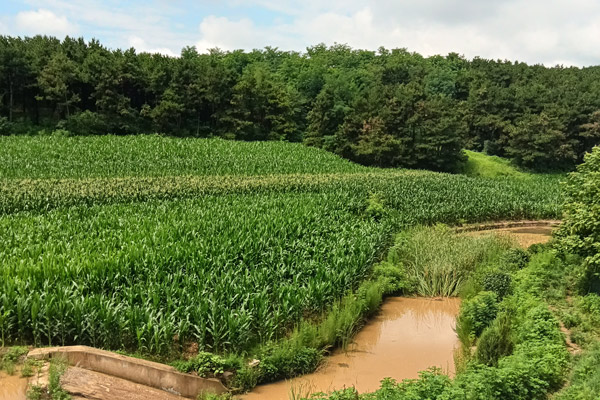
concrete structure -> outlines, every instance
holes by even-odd
[[[227,392],[227,388],[217,379],[202,378],[194,375],[180,373],[172,367],[162,364],[140,359],[125,356],[114,353],[85,346],[67,346],[63,347],[41,348],[32,350],[27,356],[37,359],[42,359],[60,356],[64,357],[70,365],[113,376],[189,398],[195,398],[202,393],[214,393],[218,394]]]

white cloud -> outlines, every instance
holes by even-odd
[[[95,37],[111,47],[135,47],[141,51],[156,51],[166,54],[175,54],[186,45],[196,44],[200,51],[215,47],[229,50],[242,48],[247,50],[269,46],[287,50],[301,50],[319,43],[346,43],[353,47],[376,50],[381,45],[389,48],[402,47],[428,55],[457,52],[471,58],[476,56],[524,61],[531,63],[578,65],[600,64],[600,3],[596,0],[424,0],[305,0],[301,3],[294,0],[210,0],[200,3],[189,0],[160,0],[120,2],[116,0],[23,0],[38,10],[23,12],[16,19],[22,31],[40,30],[60,36],[78,25],[87,39]],[[14,21],[4,21],[10,32],[16,32]],[[215,11],[207,15],[206,9]]]
[[[268,33],[255,26],[251,20],[246,18],[234,21],[224,17],[208,16],[201,22],[199,27],[201,38],[196,45],[199,51],[203,51],[213,48],[218,47],[225,50],[244,49],[251,49],[256,46],[263,47],[260,43],[264,42]]]
[[[70,23],[66,16],[59,16],[52,12],[46,9],[39,9],[36,11],[26,11],[20,12],[16,15],[15,20],[16,27],[20,30],[28,34],[42,34],[55,35],[59,37],[63,36],[76,34],[78,30],[74,24]]]
[[[593,0],[500,0],[491,2],[476,0],[406,0],[402,1],[388,0],[367,1],[351,0],[333,0],[329,1],[305,0],[300,7],[297,2],[290,0],[231,0],[230,3],[247,7],[259,6],[288,16],[286,23],[277,18],[273,25],[259,25],[246,18],[236,20],[220,16],[205,17],[200,24],[200,39],[197,43],[200,50],[216,46],[226,49],[242,48],[247,49],[275,46],[287,50],[299,50],[323,42],[327,44],[346,43],[355,48],[377,49],[381,45],[389,48],[404,47],[427,56],[457,52],[471,58],[477,56],[495,59],[505,59],[547,64],[580,65],[600,64],[600,2]]]
[[[157,52],[169,55],[176,55],[183,46],[191,44],[197,39],[193,36],[188,36],[181,29],[175,28],[168,18],[174,13],[171,1],[161,1],[159,5],[146,2],[121,2],[105,0],[26,0],[31,6],[48,8],[57,13],[68,16],[70,20],[76,21],[82,28],[80,33],[87,39],[95,38],[100,40],[104,45],[115,48],[123,48],[134,47],[141,52]]]
[[[179,55],[172,50],[166,47],[162,47],[154,48],[148,45],[145,40],[139,37],[135,36],[131,36],[129,39],[129,46],[135,48],[139,52],[154,53],[158,53],[173,57],[177,57],[175,56]]]

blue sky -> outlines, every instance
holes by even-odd
[[[0,34],[27,36],[44,33],[62,38],[66,35],[98,39],[111,48],[134,48],[138,50],[177,55],[183,46],[194,45],[200,52],[215,47],[227,50],[261,48],[268,46],[300,51],[319,43],[346,43],[356,48],[401,47],[427,55],[457,52],[470,58],[476,56],[524,61],[531,63],[574,65],[583,66],[600,64],[600,0],[379,0],[375,1],[353,0],[221,0],[192,1],[188,0],[0,0]]]

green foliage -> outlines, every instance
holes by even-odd
[[[236,365],[232,365],[229,363],[221,356],[206,352],[201,352],[189,360],[173,362],[171,365],[181,372],[185,373],[194,372],[203,377],[212,375],[213,376],[217,376],[228,370],[241,367],[241,361]]]
[[[478,294],[473,298],[464,302],[461,308],[460,314],[458,318],[460,320],[469,320],[472,327],[473,333],[475,336],[479,336],[483,331],[496,317],[498,310],[498,299],[496,294],[492,292],[485,292],[485,291]]]
[[[523,287],[526,292],[547,299],[560,299],[564,298],[566,291],[565,269],[566,265],[556,253],[551,251],[547,251],[533,255],[527,269],[517,273],[515,277],[519,285]]]
[[[565,128],[558,118],[543,113],[539,114],[526,114],[520,119],[511,132],[507,152],[518,165],[539,170],[547,170],[559,168],[565,165],[572,165],[577,157],[572,141],[565,134]]]
[[[8,118],[1,116],[0,117],[0,135],[7,135],[11,133],[12,122],[11,124],[8,119]]]
[[[5,370],[9,375],[13,375],[15,373],[16,365],[22,363],[24,356],[28,353],[29,349],[23,346],[14,346],[9,348],[0,347],[0,370]]]
[[[584,163],[577,167],[577,172],[570,173],[565,189],[567,196],[564,207],[564,218],[557,235],[561,244],[566,250],[584,257],[584,272],[580,279],[585,290],[600,293],[600,147],[595,147],[592,152],[586,155]]]
[[[467,157],[467,161],[461,167],[460,172],[469,176],[477,176],[491,178],[507,177],[514,178],[525,178],[529,176],[527,174],[519,170],[507,159],[467,150],[465,153]]]
[[[32,358],[27,358],[23,364],[22,368],[21,369],[21,376],[24,377],[30,377],[35,376],[36,372],[40,370],[43,364],[43,362],[39,360],[36,360]]]
[[[261,375],[262,382],[270,382],[286,378],[290,378],[311,372],[315,370],[322,358],[322,353],[319,349],[303,346],[293,346],[289,341],[290,345],[280,345],[266,348],[260,356],[261,357],[259,366]]]
[[[50,368],[48,371],[48,391],[51,400],[68,400],[72,397],[60,386],[60,377],[64,374],[67,369],[67,365],[66,362],[53,358],[50,364]]]
[[[221,140],[176,139],[153,136],[107,137],[82,138],[8,137],[0,166],[0,338],[5,343],[80,344],[166,355],[194,341],[202,351],[243,351],[283,338],[307,316],[318,316],[331,309],[317,331],[301,327],[301,345],[321,351],[325,345],[346,343],[366,316],[377,308],[384,292],[414,287],[424,269],[397,259],[404,250],[389,252],[395,270],[371,270],[387,244],[391,233],[417,224],[558,215],[558,181],[543,177],[527,182],[490,180],[418,171],[386,171],[356,166],[325,152],[293,144],[277,143],[234,143]],[[493,256],[505,246],[489,240],[451,239],[449,230],[440,228],[436,238],[409,241],[409,260],[423,244],[434,246],[425,255],[433,272],[436,257],[445,256],[439,287],[429,293],[453,293],[476,263]],[[369,194],[376,193],[386,210],[377,223],[363,214]],[[377,278],[349,296],[373,272]]]
[[[104,115],[87,110],[70,116],[61,124],[65,129],[78,135],[103,135],[111,132],[110,125]]]
[[[365,210],[365,214],[369,217],[377,221],[383,218],[386,212],[384,203],[380,194],[375,193],[371,193],[367,200],[367,205]]]
[[[38,385],[31,385],[28,389],[26,396],[27,400],[40,400],[44,399],[45,391],[43,387]]]
[[[385,261],[375,265],[373,269],[373,278],[376,280],[380,280],[384,282],[384,294],[389,295],[402,293],[405,290],[409,289],[410,285],[406,277],[406,274],[403,268],[387,261]]]
[[[600,90],[594,83],[599,80],[599,68],[551,68],[477,58],[469,61],[455,54],[427,57],[402,49],[356,50],[344,45],[310,47],[304,52],[283,51],[267,47],[261,50],[224,52],[216,49],[202,55],[193,47],[185,47],[178,57],[109,49],[97,42],[67,37],[61,41],[49,36],[21,37],[0,36],[0,118],[6,118],[12,134],[37,132],[43,127],[51,131],[56,125],[78,134],[138,134],[142,132],[159,132],[171,135],[201,137],[215,136],[247,140],[304,140],[307,145],[320,147],[368,165],[395,166],[453,171],[464,162],[463,147],[502,156],[511,155],[518,164],[541,169],[559,165],[569,168],[600,140],[599,126]]]
[[[369,172],[369,169],[357,165],[324,151],[303,146],[299,144],[272,142],[236,142],[217,139],[179,139],[155,135],[119,136],[108,135],[99,137],[38,137],[16,136],[0,137],[0,179],[42,179],[135,177],[218,176],[238,175],[245,176],[284,174],[325,174]]]
[[[556,400],[597,400],[600,392],[600,345],[596,345],[575,361],[575,367],[572,373],[569,386],[563,390],[556,396]]]
[[[511,322],[510,317],[506,314],[502,312],[494,321],[491,325],[484,329],[477,343],[475,358],[480,363],[490,366],[495,366],[501,358],[512,354],[514,347],[514,340],[512,336]]]
[[[510,274],[503,272],[489,272],[484,275],[482,288],[486,291],[494,292],[497,296],[500,301],[507,295],[511,293],[512,289],[511,285],[512,279]]]
[[[220,394],[208,393],[205,393],[198,395],[197,400],[229,400],[233,399],[233,398],[232,394],[228,393]]]
[[[256,63],[245,68],[239,80],[232,90],[232,107],[229,117],[225,120],[231,123],[236,139],[249,140],[298,140],[299,136],[295,122],[292,100],[284,85],[279,80],[277,75],[272,74],[265,65]]]
[[[50,364],[48,375],[48,384],[46,388],[39,385],[30,385],[27,392],[27,400],[70,400],[71,396],[60,386],[60,378],[67,368],[67,364],[61,359],[53,358]]]
[[[449,227],[438,225],[433,229],[423,227],[415,228],[406,231],[397,236],[395,244],[390,251],[402,264],[412,288],[417,294],[425,296],[456,296],[478,264],[488,262],[496,258],[509,247],[510,243],[501,238],[493,237],[484,237],[476,238],[455,234]]]
[[[529,261],[530,257],[529,253],[525,250],[521,248],[515,247],[508,250],[508,251],[503,254],[502,260],[509,268],[514,269],[521,269],[525,267]]]

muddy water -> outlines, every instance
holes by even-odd
[[[18,372],[12,376],[0,371],[0,400],[26,400],[26,396],[28,379],[26,378],[21,378]]]
[[[553,230],[553,226],[532,226],[530,227],[522,227],[504,228],[485,231],[476,231],[467,233],[468,235],[475,236],[494,234],[507,235],[515,239],[520,246],[526,248],[532,245],[532,244],[545,243],[549,241]]]
[[[372,319],[356,336],[346,352],[338,351],[326,359],[324,366],[314,373],[297,378],[291,381],[283,381],[257,387],[251,392],[239,398],[245,400],[288,400],[292,391],[304,395],[321,391],[326,392],[352,386],[362,393],[376,390],[382,378],[389,377],[399,380],[418,377],[418,372],[432,366],[440,367],[450,375],[454,374],[453,352],[458,343],[454,328],[460,304],[460,299],[388,298],[382,306],[379,315]]]

